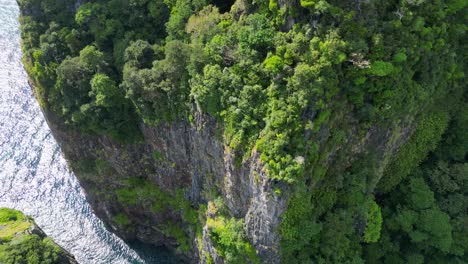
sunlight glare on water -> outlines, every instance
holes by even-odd
[[[18,17],[19,9],[15,0],[0,0],[0,137],[0,207],[8,207],[20,210],[26,214],[32,216],[40,227],[59,244],[73,254],[80,263],[145,263],[137,253],[116,236],[105,229],[103,224],[93,213],[73,173],[68,170],[66,163],[56,142],[51,133],[27,82],[27,77],[21,63],[20,35]]]

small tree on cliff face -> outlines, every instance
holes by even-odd
[[[79,56],[74,58],[68,58],[63,61],[57,69],[57,79],[51,100],[51,104],[57,106],[59,113],[65,116],[78,110],[80,106],[88,101],[88,93],[90,89],[89,80],[91,73],[81,65]]]
[[[90,81],[91,86],[91,90],[89,95],[95,98],[95,102],[96,106],[104,107],[107,108],[111,108],[117,105],[121,104],[121,100],[119,90],[115,83],[111,78],[106,75],[102,74],[96,74]]]
[[[105,65],[104,56],[104,54],[93,46],[87,46],[82,50],[80,52],[80,65],[86,69],[91,72],[97,72],[101,70],[102,70]]]

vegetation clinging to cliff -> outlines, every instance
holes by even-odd
[[[257,150],[272,182],[284,181],[292,186],[292,194],[281,227],[283,261],[292,263],[368,261],[419,262],[429,259],[458,262],[465,254],[462,236],[451,235],[453,230],[466,235],[462,225],[466,216],[457,204],[466,197],[463,192],[466,145],[458,145],[463,137],[457,131],[466,126],[466,118],[460,117],[466,104],[465,92],[466,52],[462,42],[466,36],[466,0],[435,1],[309,1],[236,1],[229,12],[219,1],[197,0],[88,1],[76,9],[73,1],[57,1],[21,0],[24,50],[27,69],[34,80],[42,103],[72,127],[89,133],[109,135],[118,139],[138,138],[137,124],[142,121],[149,125],[182,120],[191,122],[194,112],[202,112],[216,118],[223,126],[225,144],[234,149],[239,160]],[[342,151],[337,160],[344,162],[331,169],[328,159],[338,149],[345,148],[346,142],[353,134],[365,134],[368,129],[401,127],[412,123],[416,128],[408,128],[409,140],[391,156],[382,172],[378,173],[370,150],[350,166]],[[430,156],[439,167],[423,162],[431,151],[435,150],[441,137],[445,143]],[[121,198],[143,187],[139,185],[132,190],[120,190]],[[412,197],[410,203],[393,197]],[[459,186],[445,193],[446,185]],[[422,207],[419,200],[432,201]],[[157,192],[147,197],[157,199]],[[445,181],[440,188],[439,177]]]
[[[30,230],[33,226],[32,220],[24,215],[20,212],[12,209],[4,208],[0,208],[0,263],[8,264],[33,263],[42,263],[46,264],[63,263],[61,257],[63,254],[63,250],[59,247],[49,238],[43,238],[36,234],[30,232]]]

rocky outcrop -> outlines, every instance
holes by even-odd
[[[199,114],[192,124],[184,121],[152,127],[140,124],[144,140],[137,144],[121,144],[105,136],[91,136],[69,129],[51,112],[43,111],[53,133],[86,193],[89,201],[98,216],[106,222],[115,233],[128,240],[136,239],[146,243],[174,248],[178,245],[177,241],[166,234],[161,226],[162,223],[184,223],[176,209],[154,213],[145,204],[126,205],[121,203],[114,191],[125,186],[125,181],[131,179],[143,179],[171,195],[176,195],[177,190],[183,189],[186,197],[194,208],[198,208],[212,198],[214,192],[224,197],[230,216],[245,219],[245,229],[250,241],[258,251],[259,256],[269,263],[277,263],[279,259],[279,239],[278,231],[281,216],[287,206],[287,195],[277,195],[273,190],[272,182],[268,179],[257,154],[253,154],[251,158],[244,160],[240,167],[234,164],[235,155],[223,142],[219,135],[219,128],[214,120]],[[112,219],[121,212],[125,212],[132,224],[130,228],[123,228]],[[87,170],[81,166],[88,161],[98,161],[105,164],[99,173],[94,170]],[[202,247],[205,252],[212,247],[207,232],[204,232]],[[183,255],[192,262],[199,255],[195,245],[192,251]],[[196,241],[192,233],[190,239]]]
[[[56,244],[55,245],[56,247],[60,249],[59,259],[58,259],[57,263],[64,264],[78,264],[74,256],[63,248]],[[41,228],[34,223],[36,222],[31,222],[33,223],[29,232],[32,234],[36,234],[37,235],[41,238],[43,239],[47,237],[47,236]]]
[[[223,263],[222,259],[217,253],[209,234],[207,226],[203,226],[201,241],[190,229],[179,210],[175,208],[155,212],[147,201],[143,200],[139,203],[129,204],[121,201],[115,191],[127,187],[126,182],[132,179],[143,179],[174,198],[181,189],[193,208],[197,209],[213,198],[213,192],[223,197],[229,212],[229,216],[244,220],[247,237],[256,250],[259,257],[266,263],[280,263],[280,241],[279,228],[281,221],[281,216],[286,209],[290,190],[287,184],[270,180],[259,157],[255,150],[238,165],[235,161],[235,153],[228,147],[223,144],[219,127],[214,120],[201,114],[197,114],[193,122],[183,121],[163,124],[153,127],[141,124],[140,128],[144,138],[140,143],[126,144],[119,143],[106,136],[92,136],[67,128],[52,112],[44,111],[48,123],[86,193],[89,201],[98,216],[117,234],[127,240],[137,240],[157,246],[164,246],[176,249],[180,242],[164,230],[167,223],[180,225],[193,244],[188,252],[179,252],[183,261],[194,263],[198,262],[205,263],[207,252],[215,263]],[[345,137],[345,144],[330,147],[331,131],[326,126],[318,133],[321,151],[328,146],[328,156],[323,160],[324,164],[336,169],[349,167],[358,155],[370,151],[381,159],[376,164],[376,170],[380,172],[380,177],[388,159],[408,137],[412,133],[410,122],[403,122],[398,126],[387,128],[372,127],[366,134],[355,134],[352,128]],[[130,223],[119,224],[114,218],[124,212]],[[335,165],[336,157],[345,155],[349,155],[344,164]],[[82,167],[88,162],[95,163],[92,169]]]
[[[409,173],[394,174],[391,165],[399,162],[397,154],[420,124],[425,111],[432,112],[450,89],[444,86],[436,89],[430,76],[449,76],[445,83],[457,74],[427,68],[428,62],[443,62],[438,60],[451,52],[430,54],[430,47],[444,44],[429,41],[421,48],[415,48],[431,30],[437,31],[447,24],[441,20],[438,27],[424,29],[424,16],[412,15],[404,18],[389,17],[372,4],[363,7],[349,3],[335,3],[295,0],[259,1],[212,1],[220,4],[219,9],[207,7],[195,15],[190,1],[167,4],[169,19],[167,31],[170,44],[159,46],[165,35],[125,44],[141,37],[131,29],[113,34],[114,26],[127,23],[100,10],[105,8],[127,10],[113,5],[98,4],[81,9],[77,16],[78,27],[60,28],[55,20],[38,20],[52,27],[39,38],[46,39],[57,25],[57,34],[72,30],[70,41],[90,34],[90,38],[62,56],[81,56],[63,61],[60,66],[34,58],[47,53],[56,43],[32,43],[25,61],[38,85],[47,71],[53,77],[36,90],[38,100],[56,111],[43,110],[50,127],[81,184],[93,209],[109,228],[122,238],[174,249],[184,263],[250,263],[279,263],[281,258],[298,257],[295,262],[303,261],[307,254],[324,254],[315,261],[326,261],[333,253],[333,245],[324,253],[317,241],[329,241],[330,233],[337,225],[332,221],[346,206],[346,229],[354,244],[378,241],[376,234],[370,241],[365,238],[367,223],[372,223],[371,205],[376,204],[382,194]],[[123,88],[137,112],[125,117],[114,111],[122,106],[120,99],[108,105],[100,99],[113,96],[98,92],[97,80],[104,78],[97,65],[88,68],[86,53],[90,57],[113,56],[115,60],[109,72],[120,69],[118,74],[105,76],[109,83],[101,86]],[[174,34],[212,21],[223,21],[216,30],[205,28],[205,33],[179,39]],[[441,129],[409,148],[419,149],[415,156],[424,156],[428,149],[420,147],[443,133]],[[144,19],[133,25],[152,35],[151,25],[167,23],[163,15],[160,23]],[[127,7],[142,6],[141,13],[135,12],[135,22],[149,11],[153,18],[155,6],[141,2]],[[121,119],[139,123],[135,133],[123,132]],[[132,137],[126,144],[104,134],[118,131]],[[25,5],[22,15],[38,16],[42,7]],[[73,0],[62,7],[74,14],[83,1]],[[95,22],[106,16],[106,34],[101,35]],[[231,145],[251,143],[233,150],[227,142],[233,126],[235,131]],[[167,120],[171,116],[178,119],[148,126],[144,121]],[[382,221],[375,217],[375,226],[368,229],[380,233]],[[82,70],[88,72],[83,82],[81,76],[65,76]],[[410,45],[400,38],[405,27],[404,36],[412,39]],[[397,3],[391,3],[386,10],[399,10]],[[122,73],[122,57],[129,57]],[[210,116],[223,117],[224,125]],[[185,52],[201,56],[177,56]],[[348,193],[358,194],[358,198],[348,198]],[[233,2],[230,13],[224,8]],[[108,113],[112,122],[103,122]],[[206,55],[197,52],[206,48]],[[392,184],[381,186],[388,179]],[[82,90],[78,97],[74,90]]]
[[[19,211],[7,208],[0,208],[0,263],[14,263],[27,257],[32,259],[36,258],[37,261],[47,261],[47,263],[74,264],[78,263],[72,255],[51,240],[47,236],[39,226],[37,226],[33,219],[24,215]],[[48,259],[43,259],[45,257]]]

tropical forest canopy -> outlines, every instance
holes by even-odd
[[[467,152],[468,108],[466,104],[466,60],[467,0],[371,0],[367,1],[313,0],[226,1],[212,0],[121,0],[76,2],[71,0],[18,0],[23,13],[22,34],[26,68],[33,80],[41,105],[63,120],[69,127],[91,135],[106,135],[125,144],[139,141],[141,137],[138,127],[143,122],[151,127],[166,122],[192,122],[197,111],[217,120],[223,129],[225,143],[241,157],[250,155],[252,149],[258,151],[272,181],[288,183],[294,191],[281,224],[281,252],[284,263],[466,263],[468,247],[468,175]],[[330,149],[344,142],[349,133],[362,134],[376,127],[403,126],[408,123],[414,124],[409,139],[388,162],[383,172],[376,170],[371,150],[351,165],[346,165],[346,157],[342,157],[344,171],[323,166],[328,148],[319,149],[320,132],[325,127],[330,130]]]

